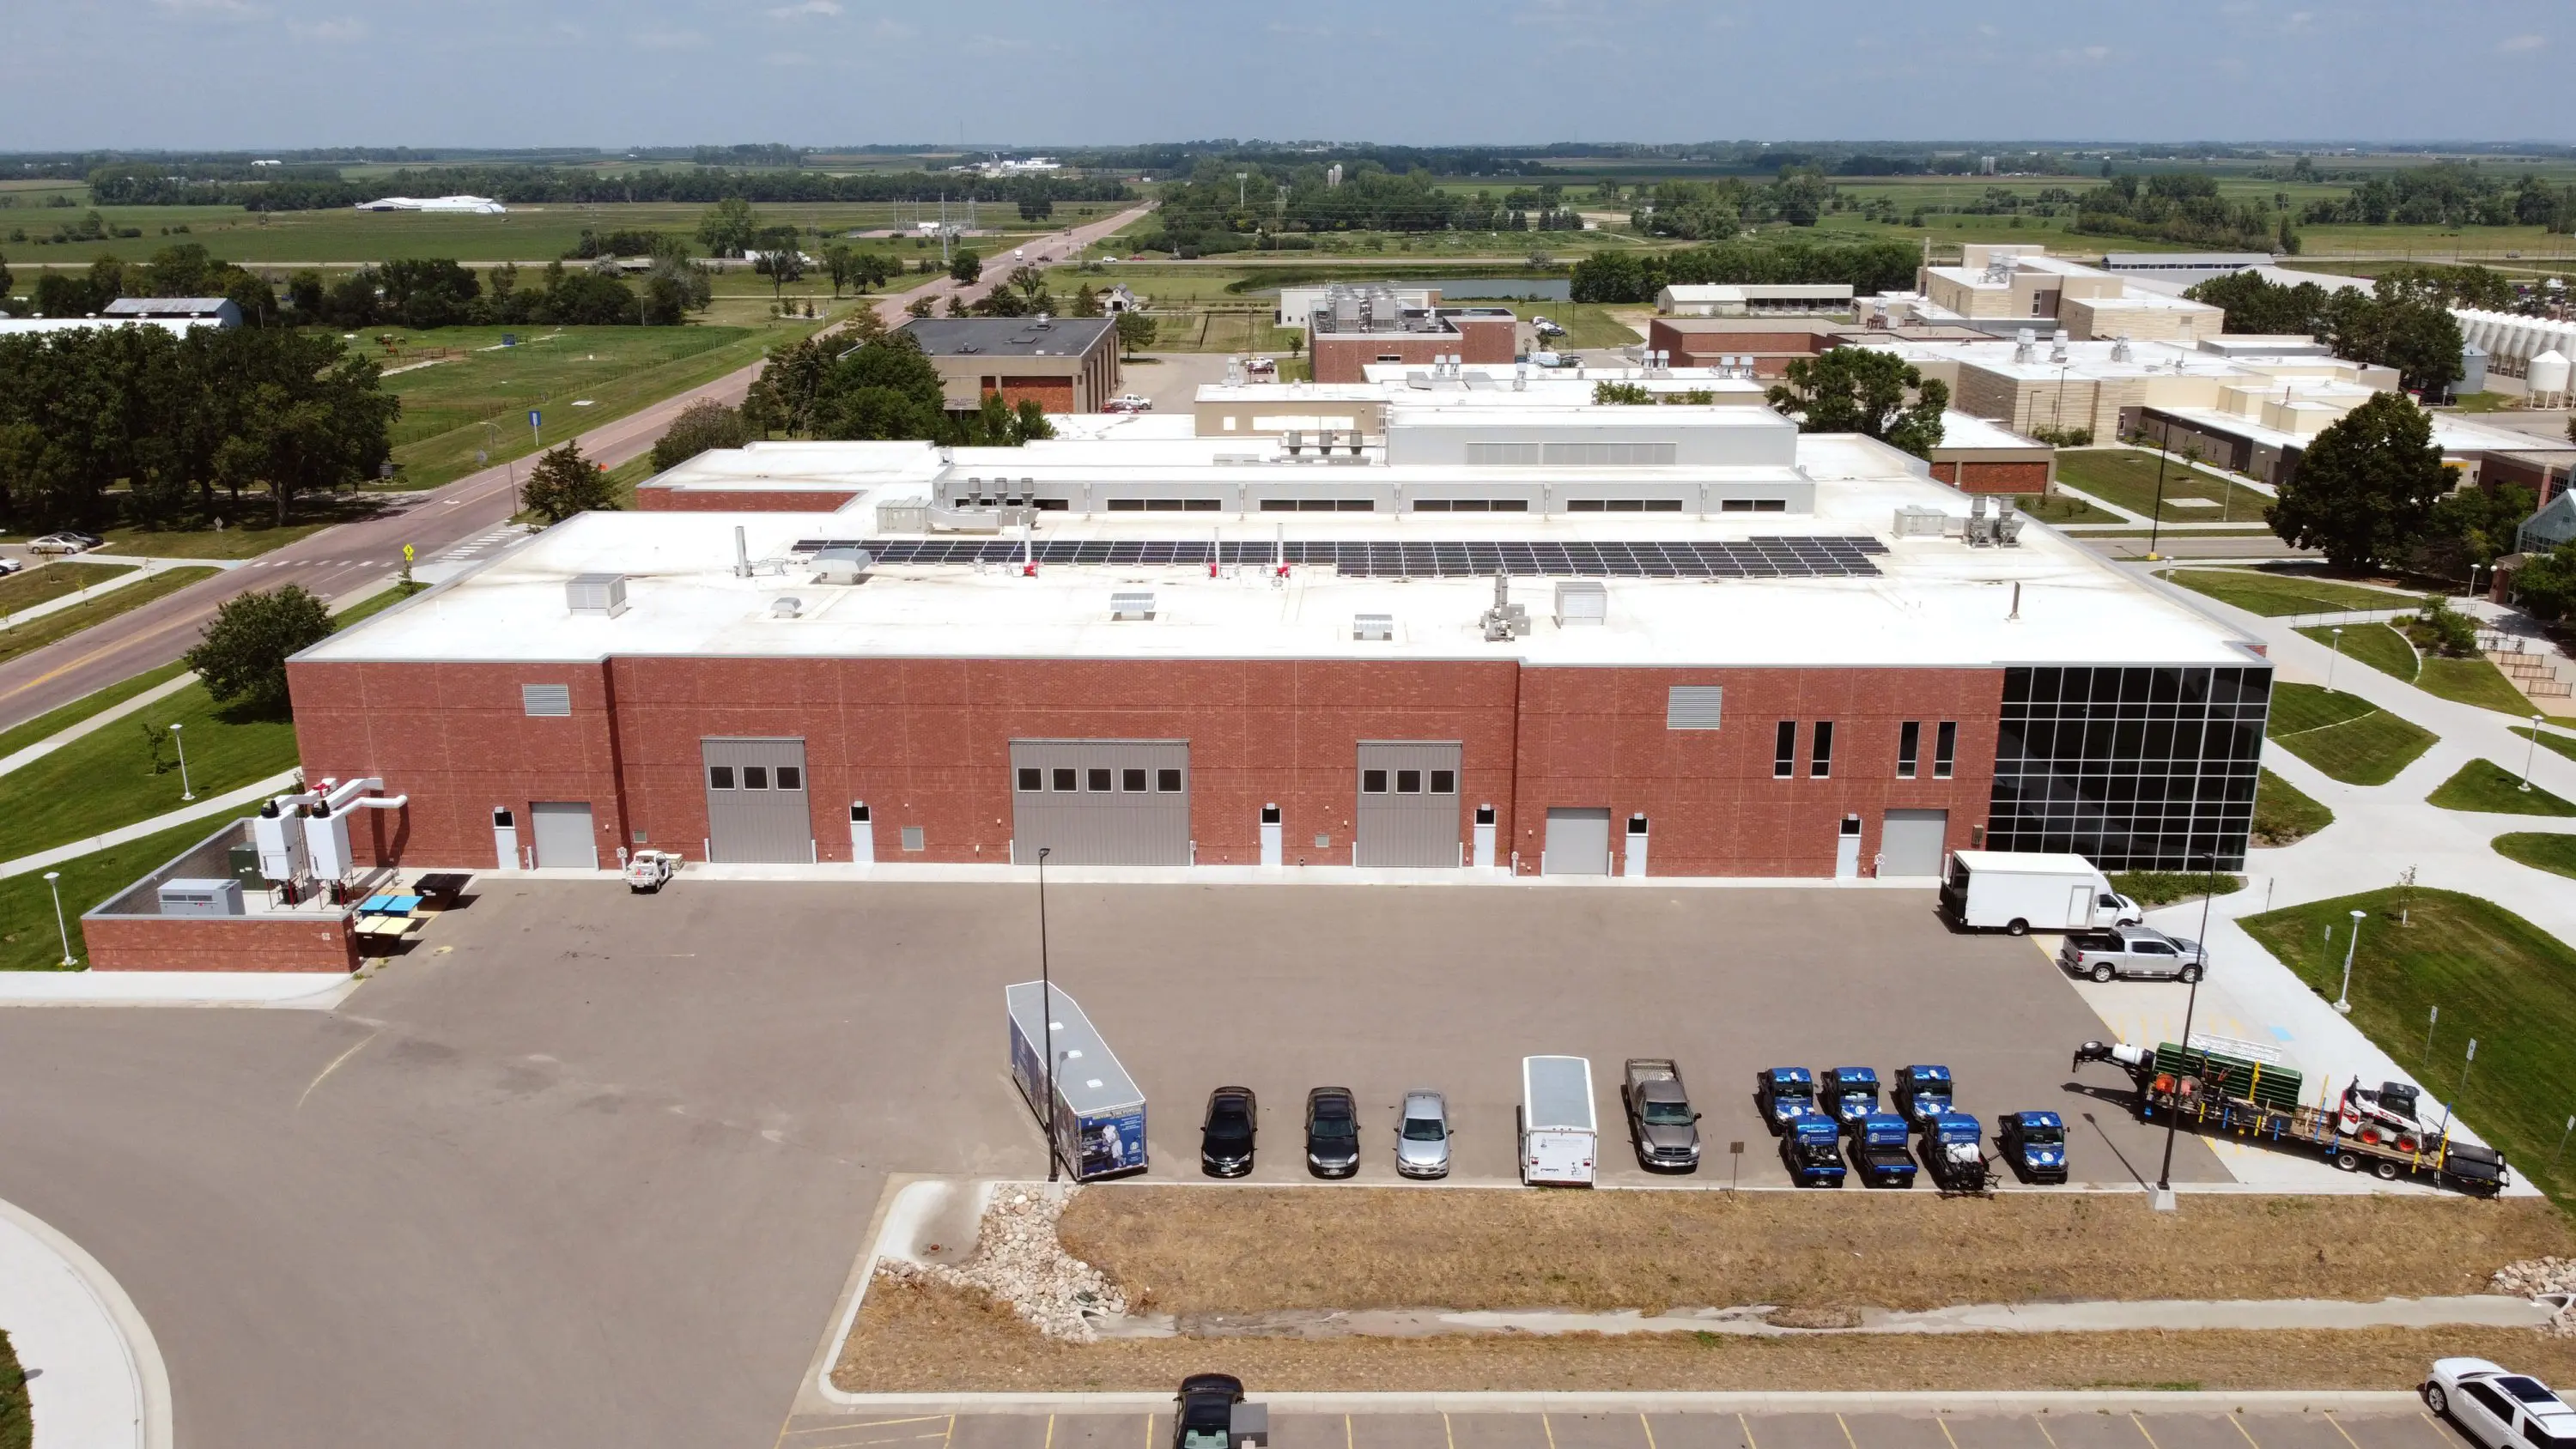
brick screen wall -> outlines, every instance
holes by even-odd
[[[652,844],[702,859],[707,826],[699,746],[705,735],[804,738],[816,854],[823,861],[848,860],[847,805],[870,803],[880,861],[1007,862],[1013,828],[1007,746],[1013,738],[1181,739],[1191,743],[1192,831],[1201,864],[1257,862],[1260,805],[1282,805],[1289,861],[1349,864],[1360,740],[1455,740],[1463,744],[1459,839],[1477,804],[1496,805],[1501,839],[1534,872],[1549,806],[1603,807],[1652,817],[1654,874],[1829,876],[1842,814],[1864,817],[1863,862],[1876,853],[1880,812],[1891,807],[1948,808],[1952,846],[1985,821],[2000,693],[2000,671],[1536,669],[1494,662],[842,660],[623,658],[601,665],[303,663],[291,669],[307,777],[377,774],[412,800],[406,812],[366,812],[361,859],[463,867],[494,866],[490,810],[512,807],[527,842],[531,801],[590,801],[604,865],[619,844]],[[1669,685],[1725,685],[1725,724],[1717,731],[1668,731],[1664,720]],[[569,683],[571,718],[526,718],[520,684]],[[1809,724],[1834,719],[1838,733],[1831,779],[1806,777]],[[1775,722],[1800,720],[1799,775],[1771,778]],[[1895,779],[1898,724],[1924,721],[1919,779]],[[1954,779],[1932,779],[1934,723],[1961,722]],[[904,826],[923,830],[925,850],[908,856],[898,846]]]
[[[854,499],[861,490],[724,490],[642,486],[635,491],[637,511],[774,512],[834,512]]]
[[[246,919],[92,915],[81,919],[80,928],[92,970],[354,972],[360,962],[355,938],[345,917],[328,920],[286,918]]]
[[[1970,460],[1965,462],[1935,461],[1930,464],[1931,477],[1969,493],[2034,495],[2046,492],[2050,482],[2051,467],[2047,461],[2015,462]]]
[[[1029,376],[1005,375],[999,377],[997,390],[1006,404],[1015,407],[1023,399],[1035,399],[1046,412],[1062,414],[1076,411],[1076,385],[1073,376]]]

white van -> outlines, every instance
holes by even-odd
[[[1520,1178],[1525,1185],[1593,1185],[1598,1137],[1589,1060],[1571,1056],[1528,1056],[1523,1061],[1523,1101],[1519,1111]]]
[[[1941,913],[1955,924],[1970,929],[2001,929],[2018,936],[2032,930],[2081,931],[2139,924],[2144,914],[2135,901],[2116,892],[2095,865],[2081,855],[1961,850],[1951,851],[1940,889]]]

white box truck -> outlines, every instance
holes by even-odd
[[[2081,855],[1959,850],[1951,852],[1940,890],[1940,911],[1952,923],[1967,929],[2001,929],[2017,936],[2032,931],[2081,931],[2138,923],[2143,915],[2136,902],[2117,893],[2095,865]]]
[[[1589,1060],[1571,1056],[1528,1056],[1523,1061],[1523,1100],[1518,1112],[1521,1174],[1523,1184],[1590,1185],[1594,1182],[1598,1137]]]

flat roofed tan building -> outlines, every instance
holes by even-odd
[[[954,411],[977,408],[986,395],[999,394],[1008,405],[1033,398],[1049,413],[1094,413],[1118,393],[1121,381],[1114,319],[1024,318],[923,318],[910,320],[899,330],[917,341],[942,379],[947,406]]]

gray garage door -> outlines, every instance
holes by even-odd
[[[712,861],[720,863],[807,863],[815,859],[803,740],[790,738],[703,738],[702,751],[709,824],[708,846]]]
[[[1890,809],[1883,816],[1880,875],[1889,876],[1926,877],[1939,875],[1946,836],[1947,810],[1913,809]]]
[[[599,864],[590,802],[532,802],[533,843],[539,868],[597,869]]]
[[[1546,815],[1545,852],[1542,859],[1543,874],[1608,874],[1610,869],[1610,811],[1606,808],[1550,808]]]
[[[1050,865],[1190,865],[1188,745],[1181,741],[1015,740],[1010,745],[1014,804],[1013,845],[1015,863],[1035,863],[1039,849],[1048,848]]]
[[[1460,864],[1459,770],[1463,746],[1454,742],[1361,742],[1358,747],[1359,790],[1356,810],[1357,865],[1372,867],[1457,868]]]

